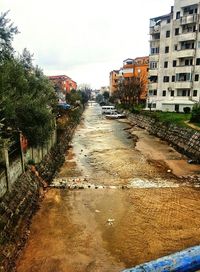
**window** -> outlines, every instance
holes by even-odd
[[[175,36],[178,35],[179,35],[179,28],[176,28],[175,31]]]
[[[148,103],[148,108],[156,108],[156,103]]]
[[[164,63],[164,68],[168,68],[168,62],[166,60]]]
[[[172,78],[172,82],[175,82],[175,75],[173,75]]]
[[[151,70],[156,69],[157,69],[157,62],[151,61],[150,64],[150,69],[153,69]]]
[[[200,58],[197,58],[196,61],[196,65],[200,65]]]
[[[164,76],[163,78],[163,82],[169,82],[169,76]]]
[[[199,81],[199,74],[195,74],[195,81]]]
[[[197,95],[197,90],[193,90],[193,96],[196,97]]]
[[[188,89],[184,89],[182,90],[177,90],[177,96],[181,96],[185,97],[186,96],[190,96],[190,90]]]
[[[152,103],[152,108],[156,108],[156,103]]]
[[[159,47],[155,48],[151,48],[151,54],[158,54],[159,52]]]
[[[192,74],[190,73],[177,73],[176,76],[176,82],[180,82],[183,81],[181,82],[187,81],[191,81],[192,77]]]
[[[163,89],[162,96],[166,96],[166,90],[164,90]]]
[[[154,90],[149,90],[149,96],[156,96],[157,94],[157,90],[156,89]]]
[[[175,60],[173,60],[173,67],[176,67],[177,63],[177,61]]]
[[[166,46],[165,49],[165,53],[169,53],[169,46]]]
[[[176,19],[180,19],[180,12],[179,10],[176,14]]]
[[[193,64],[193,60],[191,59],[186,59],[185,62],[185,66],[191,66]]]
[[[167,24],[169,24],[171,20],[170,19],[169,17],[167,20]]]
[[[170,30],[166,31],[166,38],[170,37],[170,31],[168,31]]]
[[[172,90],[170,95],[173,97],[174,97],[174,90]]]
[[[177,51],[178,49],[178,45],[176,43],[174,46],[174,50]]]
[[[149,80],[151,84],[152,83],[157,83],[158,81],[158,76],[150,76]]]

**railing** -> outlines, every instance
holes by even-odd
[[[189,15],[181,17],[180,23],[181,25],[185,24],[194,23],[198,21],[198,14],[191,14],[193,15]]]
[[[160,26],[152,26],[154,27],[150,27],[150,35],[160,33]]]
[[[171,271],[176,272],[194,272],[199,270],[200,268],[200,246],[196,246],[196,247],[189,248],[185,250],[156,260],[128,269],[124,270],[123,272],[153,272]]]

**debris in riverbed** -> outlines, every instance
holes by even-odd
[[[199,162],[200,161],[190,159],[189,161],[188,159],[188,163],[191,164],[198,164]]]
[[[113,225],[113,224],[115,220],[116,219],[110,218],[107,220],[108,225]]]
[[[96,213],[100,213],[100,211],[99,210],[95,210]]]
[[[167,173],[171,173],[173,171],[169,169],[168,168]]]

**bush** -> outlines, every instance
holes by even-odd
[[[191,110],[191,108],[189,107],[184,107],[183,110],[185,114],[189,114]]]
[[[196,123],[200,123],[200,105],[198,104],[197,104],[193,107],[192,112],[192,113],[190,121]]]

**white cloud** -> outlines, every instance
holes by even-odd
[[[0,7],[2,11],[10,10],[9,16],[14,23],[19,29],[21,34],[17,35],[14,42],[15,49],[21,52],[24,47],[29,49],[34,54],[35,62],[48,74],[54,72],[58,74],[66,74],[72,77],[79,84],[83,82],[91,84],[94,87],[99,87],[103,85],[108,85],[110,70],[120,68],[122,61],[128,57],[144,56],[149,54],[148,34],[149,20],[152,17],[161,15],[169,12],[171,4],[173,6],[173,0],[143,0],[139,1],[127,0],[122,1],[116,0],[103,0],[99,1],[91,0],[59,0],[55,1],[39,0],[1,0]]]

